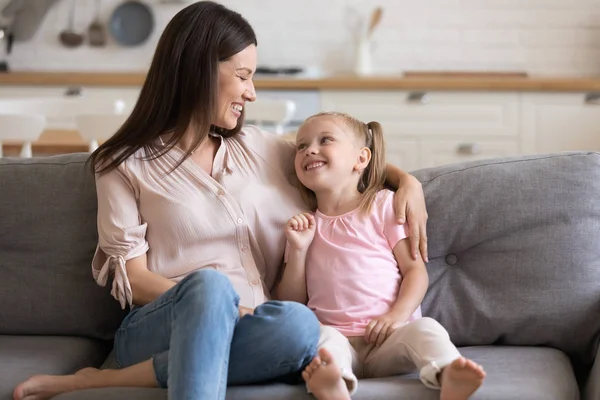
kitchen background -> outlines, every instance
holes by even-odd
[[[259,64],[273,66],[299,66],[308,69],[309,74],[350,71],[353,67],[352,18],[351,9],[358,9],[363,15],[379,4],[384,11],[380,26],[374,34],[373,71],[382,74],[396,73],[408,70],[428,70],[525,71],[531,74],[547,74],[577,76],[600,73],[600,0],[384,0],[378,1],[332,0],[223,0],[224,4],[242,13],[254,27],[259,37]],[[146,69],[159,36],[169,19],[188,2],[169,4],[162,0],[146,0],[152,7],[156,24],[151,37],[143,45],[127,48],[118,46],[108,34],[108,47],[94,48],[85,45],[71,50],[61,46],[57,35],[67,27],[70,1],[60,0],[52,6],[32,40],[15,44],[9,63],[13,70],[92,71],[142,71]],[[77,0],[75,31],[85,33],[94,16],[95,0]],[[101,0],[101,19],[106,22],[120,0]]]
[[[365,121],[378,120],[385,130],[388,161],[409,170],[477,159],[577,150],[600,151],[600,0],[249,0],[220,0],[223,4],[242,13],[255,28],[259,43],[259,65],[263,70],[299,69],[301,73],[272,75],[256,74],[257,102],[245,105],[247,121],[292,139],[297,126],[308,116],[323,110],[345,111]],[[27,22],[15,25],[16,40],[12,52],[6,56],[2,50],[4,22],[0,21],[0,62],[7,58],[11,72],[0,73],[0,127],[5,113],[25,113],[44,117],[45,124],[26,138],[24,132],[0,128],[0,141],[5,155],[40,155],[93,150],[97,144],[116,131],[134,106],[160,34],[173,15],[193,0],[0,0],[0,14],[6,4],[20,4],[30,12],[18,14]],[[112,14],[124,6],[140,10],[140,3],[150,7],[153,25],[150,35],[134,46],[119,45],[108,28]],[[364,38],[367,22],[380,6],[383,15],[372,36],[371,57],[362,57],[360,73],[356,73],[357,35]],[[71,5],[75,5],[74,32],[84,35],[82,45],[68,49],[59,36],[68,28]],[[106,46],[91,47],[88,32],[99,5],[101,26],[106,30]],[[141,18],[122,19],[121,31],[140,32]],[[38,25],[23,17],[45,15]]]

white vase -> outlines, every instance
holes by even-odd
[[[355,60],[355,73],[358,75],[372,75],[372,41],[368,38],[365,37],[358,39],[356,47]]]

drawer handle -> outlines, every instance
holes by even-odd
[[[585,104],[594,105],[600,105],[600,92],[589,92],[591,93],[586,93],[585,98]]]
[[[82,95],[82,91],[81,87],[73,86],[69,87],[68,87],[65,92],[64,95],[68,97],[73,97],[80,96]]]
[[[412,103],[425,104],[429,103],[429,97],[427,93],[425,92],[412,92],[408,94],[407,98],[407,102]]]
[[[476,143],[470,143],[466,144],[460,144],[457,148],[456,152],[461,155],[475,155],[480,154],[482,150],[480,145]]]

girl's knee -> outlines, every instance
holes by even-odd
[[[435,332],[442,333],[447,335],[445,328],[436,320],[432,318],[428,317],[423,317],[413,321],[405,326],[404,329],[415,330],[420,331]]]
[[[441,326],[438,321],[430,317],[423,317],[416,320],[412,322],[415,323],[419,325],[437,327],[437,326]]]

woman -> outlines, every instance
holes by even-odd
[[[245,102],[256,100],[252,80],[256,65],[256,37],[251,27],[240,15],[214,2],[197,2],[180,11],[169,23],[162,35],[135,108],[120,130],[92,154],[90,161],[97,178],[99,246],[93,261],[94,278],[103,286],[112,275],[112,294],[123,306],[132,308],[115,335],[115,357],[122,369],[101,371],[89,368],[68,376],[34,376],[14,389],[14,399],[43,399],[64,392],[85,388],[124,386],[168,387],[170,399],[224,399],[227,385],[294,380],[315,355],[319,332],[318,322],[310,310],[299,303],[268,301],[280,272],[285,245],[284,226],[288,218],[306,208],[296,187],[293,161],[294,145],[250,126],[241,130]],[[389,185],[400,188],[395,203],[402,219],[408,210],[408,222],[413,228],[413,254],[419,249],[426,258],[424,226],[427,219],[420,182],[396,168],[388,167]]]

